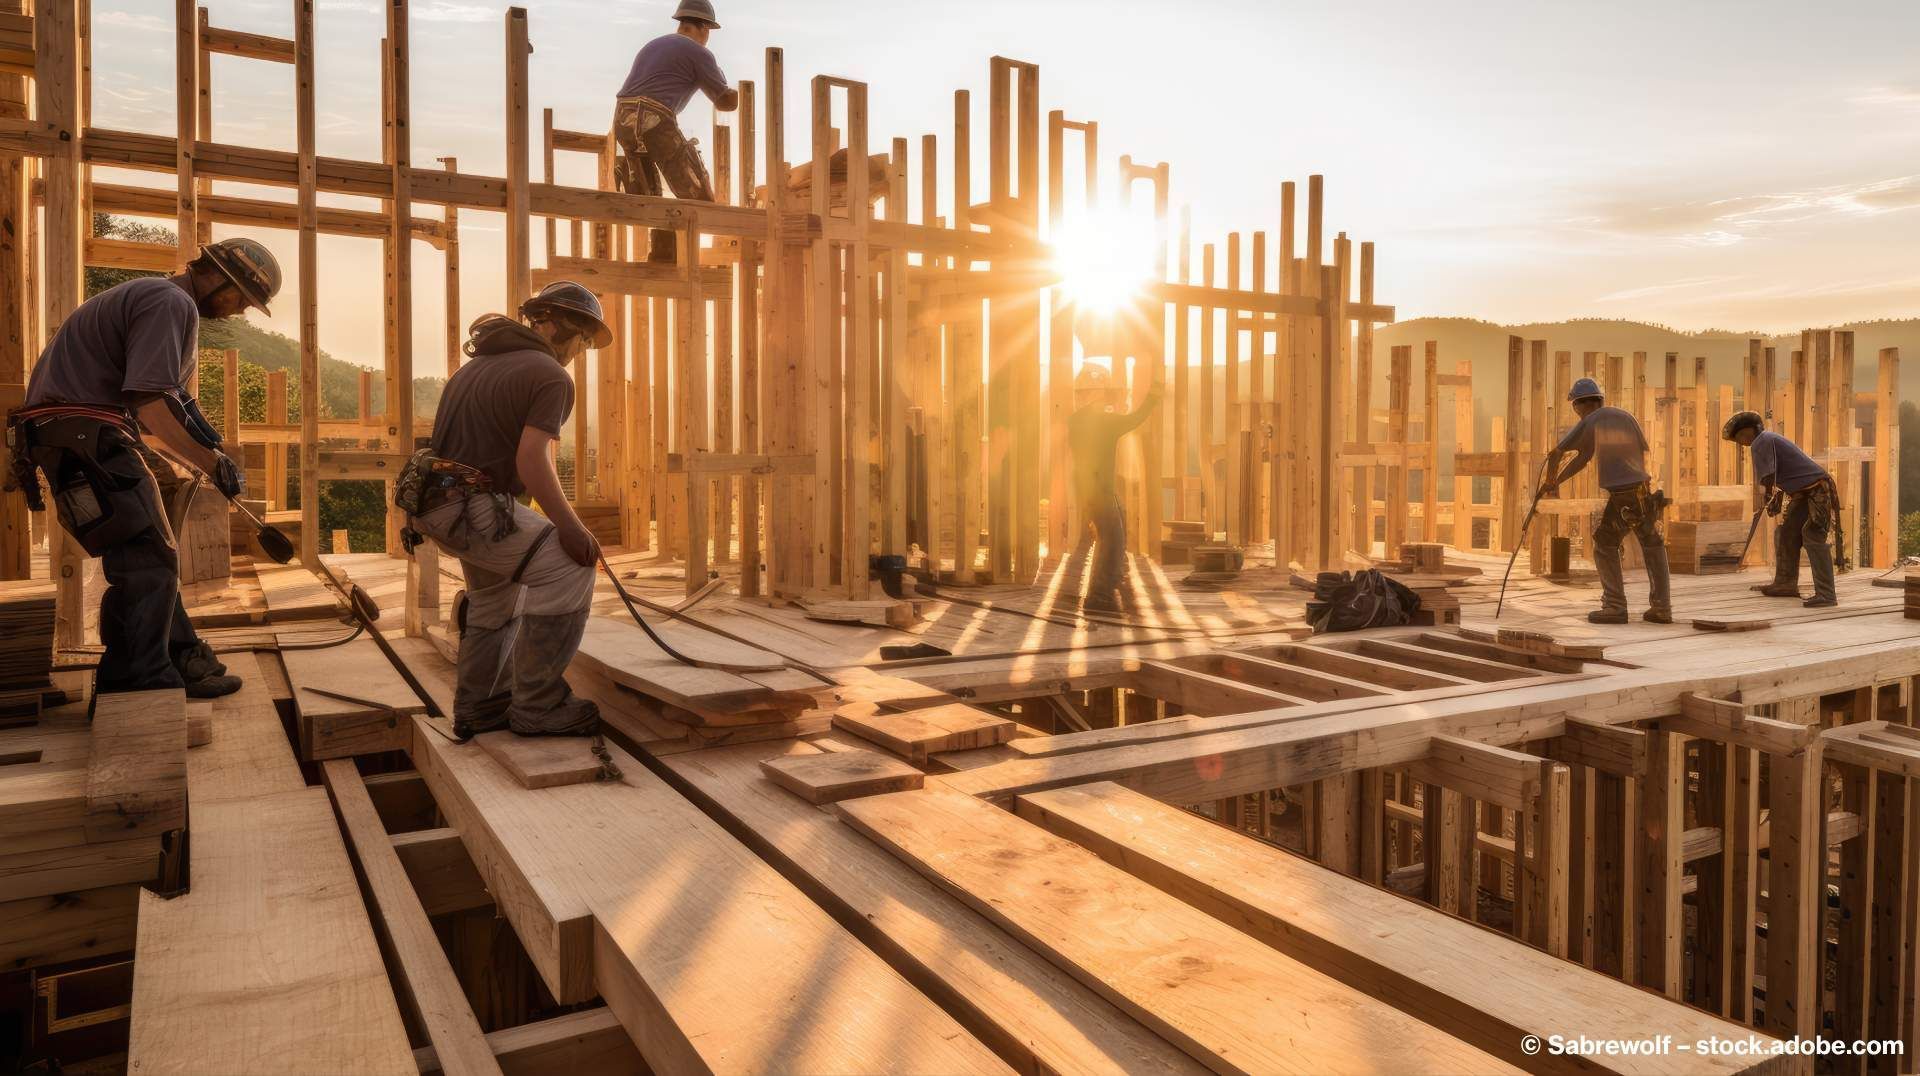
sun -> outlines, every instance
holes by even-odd
[[[1155,236],[1151,219],[1120,212],[1096,211],[1067,219],[1053,237],[1053,264],[1061,279],[1060,286],[1066,297],[1083,309],[1100,314],[1111,314],[1128,303],[1153,279],[1155,267]]]

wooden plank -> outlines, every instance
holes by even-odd
[[[1770,759],[1771,840],[1769,850],[1768,917],[1765,1027],[1779,1035],[1812,1036],[1819,1033],[1824,952],[1822,924],[1824,918],[1826,845],[1822,830],[1825,820],[1821,749],[1818,740],[1803,751]]]
[[[129,1071],[145,1073],[273,1072],[414,1072],[411,1047],[333,815],[323,789],[311,788],[213,804],[193,804],[193,889],[169,901],[148,892],[141,893],[128,1050]],[[315,1027],[315,1014],[327,1014],[325,1024]]]
[[[423,703],[371,639],[363,636],[341,645],[315,650],[282,649],[281,654],[297,713],[301,758],[311,761],[406,748],[408,741],[407,716],[426,711]],[[321,692],[336,692],[353,696],[353,701]]]
[[[1407,772],[1424,784],[1436,784],[1465,794],[1476,800],[1488,801],[1509,809],[1524,809],[1537,791],[1541,759],[1524,753],[1451,736],[1434,736],[1430,742],[1426,756],[1411,763]]]
[[[952,703],[899,713],[882,713],[869,704],[853,704],[836,710],[833,725],[867,739],[911,762],[923,765],[933,753],[988,747],[1009,741],[1016,728],[1015,722],[962,703]]]
[[[607,1008],[599,1006],[486,1034],[486,1040],[504,1076],[540,1076],[562,1071],[570,1076],[622,1076],[644,1070],[645,1063],[615,1016]],[[414,1051],[422,1076],[432,1076],[445,1071],[431,1046]]]
[[[1203,1071],[1194,1061],[919,873],[852,829],[774,785],[761,772],[758,762],[810,747],[763,742],[671,756],[661,762],[684,793],[723,820],[758,853],[803,887],[866,943],[1017,1069],[1026,1072],[1171,1074]]]
[[[850,823],[1096,991],[1218,1072],[1324,1072],[1349,1066],[1358,1055],[1383,1068],[1401,1071],[1498,1071],[1508,1066],[1286,955],[1251,944],[1246,935],[1102,862],[1089,852],[978,800],[931,788],[847,802],[838,808]],[[1318,1020],[1330,1007],[1345,1014],[1339,1021]],[[1318,1030],[1311,1038],[1294,1033],[1308,1023]]]
[[[160,876],[162,847],[160,837],[137,837],[133,839],[64,845],[60,847],[0,853],[0,909],[26,899],[64,894],[110,886],[151,882]]]
[[[1533,671],[1502,662],[1443,652],[1416,645],[1390,640],[1369,638],[1361,641],[1357,648],[1359,653],[1426,670],[1482,682],[1490,682],[1521,679],[1536,675]]]
[[[602,763],[591,750],[588,738],[579,736],[523,736],[505,729],[476,736],[474,741],[525,788],[534,789],[592,781],[602,774]]]
[[[337,758],[322,765],[323,778],[379,922],[401,984],[406,988],[413,1010],[442,1063],[457,1072],[498,1073],[500,1069],[407,872],[396,853],[353,762]]]
[[[1469,684],[1475,682],[1464,678],[1413,667],[1396,662],[1326,647],[1283,644],[1278,646],[1250,648],[1246,653],[1341,676],[1360,682],[1401,690],[1416,690]]]
[[[996,1069],[994,1057],[755,855],[624,751],[608,745],[623,781],[523,790],[474,744],[456,745],[416,717],[415,760],[544,980],[563,1003],[603,995],[655,1071],[794,1069],[836,1071]],[[423,639],[394,641],[414,671],[435,691],[447,691],[451,670]]]
[[[1521,1039],[1544,1028],[1578,1025],[1588,1037],[1635,1039],[1654,1026],[1681,1039],[1744,1036],[1744,1030],[1380,890],[1108,782],[1021,796],[1018,813],[1185,903],[1240,929],[1285,955],[1487,1051],[1501,1061],[1539,1071],[1699,1072],[1744,1070],[1749,1063],[1735,1058],[1710,1059],[1676,1051],[1661,1057],[1576,1057],[1523,1053]],[[1353,1068],[1352,1057],[1337,1068]]]
[[[449,826],[394,834],[389,839],[428,917],[492,905],[493,901],[460,840],[458,832]]]
[[[1684,932],[1680,890],[1683,871],[1682,838],[1687,775],[1683,751],[1684,737],[1658,731],[1648,740],[1648,770],[1638,781],[1638,852],[1640,859],[1635,875],[1639,885],[1637,912],[1638,982],[1678,1001],[1682,998],[1681,954]]]
[[[878,752],[857,749],[806,755],[784,756],[763,761],[760,766],[773,781],[811,804],[819,805],[851,798],[920,788],[925,777],[921,771],[901,760]]]
[[[0,969],[15,971],[80,960],[96,960],[135,949],[136,911],[143,892],[141,886],[129,884],[28,898],[0,903]]]
[[[175,689],[101,695],[96,698],[91,732],[92,752],[87,767],[85,833],[89,842],[156,836],[186,825],[187,733],[183,693]]]
[[[257,656],[249,650],[221,655],[231,675],[241,679],[240,691],[213,701],[216,735],[210,745],[186,753],[187,782],[195,804],[247,798],[306,787]]]

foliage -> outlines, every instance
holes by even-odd
[[[1920,509],[1920,407],[1911,401],[1902,401],[1899,412],[1899,433],[1901,466],[1899,498],[1900,505],[1912,509]]]
[[[1899,553],[1900,557],[1920,556],[1920,511],[1907,512],[1901,517],[1899,531]]]

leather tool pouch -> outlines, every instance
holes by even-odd
[[[29,456],[46,477],[60,522],[90,556],[98,556],[152,528],[170,537],[154,480],[125,433],[113,425],[79,416],[38,421],[30,426]]]

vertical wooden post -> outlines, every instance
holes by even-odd
[[[1356,343],[1351,440],[1368,446],[1367,452],[1378,453],[1374,446],[1372,392],[1374,380],[1373,363],[1374,332],[1371,320],[1363,318],[1359,323]],[[1374,538],[1374,501],[1373,480],[1376,468],[1370,463],[1350,471],[1354,499],[1352,527],[1362,554],[1371,554]],[[1360,302],[1371,303],[1373,298],[1373,251],[1371,242],[1361,245],[1360,282]],[[1388,467],[1388,484],[1383,493],[1387,508],[1384,555],[1389,558],[1397,556],[1398,548],[1394,534],[1392,468]],[[1390,354],[1390,379],[1395,376],[1400,358],[1397,347]],[[1385,442],[1405,441],[1389,429]],[[1390,401],[1395,391],[1390,384]],[[1405,541],[1404,529],[1398,540]]]
[[[1277,344],[1275,431],[1270,450],[1272,455],[1271,525],[1276,568],[1284,572],[1300,547],[1299,498],[1301,494],[1300,450],[1305,429],[1300,420],[1307,406],[1298,397],[1313,376],[1300,367],[1305,350],[1303,319],[1290,315],[1282,317]],[[1298,295],[1304,290],[1294,257],[1296,185],[1286,180],[1281,186],[1281,216],[1278,229],[1278,261],[1281,292]],[[1203,473],[1211,479],[1211,463],[1211,379],[1202,384],[1202,433],[1200,437]],[[1209,345],[1213,330],[1211,312],[1203,308],[1203,348]]]
[[[288,471],[288,447],[285,441],[270,441],[267,447],[265,500],[268,511],[286,510],[287,505]],[[277,426],[285,426],[288,421],[288,376],[285,370],[268,371],[265,422]],[[302,377],[302,391],[304,396],[306,378]],[[303,430],[307,419],[303,413],[302,418]]]
[[[1823,753],[1818,739],[1796,754],[1772,756],[1770,774],[1771,825],[1769,855],[1766,1028],[1781,1036],[1815,1036],[1820,1028],[1824,943],[1822,927],[1825,902],[1824,872],[1826,860],[1824,787],[1821,781]]]
[[[1252,329],[1249,336],[1248,377],[1246,397],[1247,425],[1254,451],[1247,461],[1249,501],[1247,516],[1248,540],[1256,542],[1265,538],[1267,489],[1265,477],[1266,462],[1261,458],[1260,448],[1268,443],[1265,429],[1268,419],[1267,361],[1266,327],[1271,315],[1249,311],[1249,318]],[[1256,230],[1250,238],[1250,290],[1256,293],[1266,293],[1266,232]]]
[[[312,0],[297,0],[295,10],[295,49],[298,233],[300,396],[301,428],[300,453],[301,530],[300,551],[302,563],[311,569],[319,567],[319,464],[318,460],[320,395],[317,244],[318,236],[315,75]],[[396,54],[405,68],[405,0],[395,0],[401,26],[401,45]],[[279,460],[282,473],[271,490],[276,499],[283,496],[285,452]],[[389,400],[389,414],[401,405],[411,415],[411,393],[407,390],[404,401]],[[280,407],[284,422],[284,379],[273,397]],[[395,227],[403,242],[411,238],[404,224]]]
[[[1201,449],[1197,458],[1203,468],[1207,466],[1206,435],[1193,426],[1191,340],[1196,314],[1195,307],[1183,303],[1177,305],[1174,337],[1172,450],[1174,455],[1175,495],[1174,517],[1181,520],[1192,520],[1191,507],[1193,484],[1189,459],[1196,445]],[[1192,257],[1191,234],[1191,207],[1182,207],[1177,244],[1177,281],[1183,285],[1191,282]]]
[[[1528,910],[1528,928],[1522,939],[1564,959],[1568,956],[1570,917],[1570,849],[1571,767],[1549,760],[1542,760],[1539,792],[1515,828],[1516,903]],[[1525,835],[1531,833],[1532,857],[1528,859]]]
[[[1723,841],[1719,853],[1696,862],[1698,923],[1694,963],[1695,1004],[1737,1021],[1746,1023],[1751,1012],[1755,891],[1758,755],[1750,749],[1701,741],[1699,825],[1719,829]]]
[[[699,266],[701,233],[697,210],[685,210],[686,224],[679,237],[678,254],[685,277],[686,299],[677,305],[675,316],[677,335],[675,376],[679,382],[676,405],[680,449],[688,459],[707,449],[707,308]],[[709,553],[709,482],[705,476],[690,472],[685,476],[687,535],[685,584],[688,595],[696,593],[707,582]],[[865,167],[851,167],[850,175],[865,177]],[[819,178],[828,175],[824,169],[815,173]],[[864,163],[864,154],[853,159]]]
[[[1873,500],[1873,567],[1888,568],[1896,563],[1899,555],[1900,485],[1899,365],[1900,359],[1898,347],[1880,349],[1875,412],[1876,420],[1875,440],[1876,454],[1873,466],[1875,485]]]
[[[1548,382],[1549,378],[1547,340],[1531,340],[1529,344],[1528,366],[1529,374],[1528,404],[1529,408],[1529,451],[1522,465],[1528,473],[1527,495],[1530,503],[1541,482],[1540,476],[1547,454],[1557,442],[1556,434],[1549,424]],[[1529,567],[1534,574],[1546,574],[1549,565],[1552,528],[1543,520],[1538,520],[1529,536]]]
[[[1386,511],[1385,557],[1396,557],[1408,534],[1407,487],[1407,419],[1411,358],[1411,345],[1396,345],[1391,349],[1389,379],[1389,415],[1386,442],[1400,453],[1397,461],[1386,466],[1387,484],[1385,491]],[[1370,538],[1363,553],[1370,551],[1371,546]]]
[[[741,238],[739,279],[739,374],[740,452],[753,453],[764,451],[761,430],[761,402],[759,268],[761,245],[751,238]],[[740,504],[741,594],[747,597],[761,596],[764,556],[761,526],[762,482],[759,476],[746,475],[741,478]],[[757,183],[755,87],[751,81],[742,81],[738,89],[740,138],[739,169],[742,202],[750,200]]]
[[[872,308],[871,284],[872,258],[868,235],[871,212],[867,163],[869,155],[867,86],[861,82],[847,85],[847,115],[849,156],[848,211],[854,238],[847,248],[848,268],[847,277],[850,306],[847,335],[851,343],[847,379],[847,452],[850,487],[847,492],[848,515],[844,523],[843,575],[848,598],[862,600],[869,596],[870,574],[873,442],[870,433],[877,391],[873,381],[873,336],[870,330],[876,313]],[[1037,508],[1037,494],[1026,510],[1029,515]]]
[[[445,293],[444,324],[447,376],[451,377],[460,368],[465,332],[461,315],[460,292],[460,265],[459,212],[456,206],[449,204],[444,207],[443,240]],[[457,173],[457,158],[449,156],[437,159],[449,174]]]
[[[506,98],[504,131],[506,146],[505,182],[506,194],[506,274],[507,306],[515,308],[532,294],[529,201],[529,169],[528,58],[531,52],[526,8],[512,7],[506,11]]]
[[[78,0],[41,0],[35,5],[34,44],[36,55],[36,127],[55,142],[43,165],[45,219],[44,236],[44,322],[49,338],[83,300],[83,243],[91,225],[83,214],[82,115]],[[55,644],[63,648],[83,644],[86,555],[59,526],[49,526],[50,558],[57,567]]]
[[[1808,398],[1809,437],[1804,447],[1812,454],[1824,453],[1833,443],[1833,368],[1832,333],[1826,329],[1812,332],[1812,347],[1807,357],[1812,383]]]
[[[28,331],[28,309],[39,297],[27,289],[28,267],[35,255],[27,241],[29,220],[35,215],[29,193],[28,158],[0,153],[0,412],[22,406],[29,364],[36,358]],[[23,492],[0,493],[0,581],[30,578],[32,557],[32,521]],[[27,121],[26,80],[20,75],[0,73],[0,121]],[[24,0],[0,0],[0,14],[24,15]]]
[[[177,250],[176,271],[183,271],[198,255],[198,186],[195,181],[194,162],[195,147],[200,135],[198,126],[200,99],[199,75],[201,66],[198,13],[195,0],[175,0],[176,155],[175,159],[177,200],[176,223]]]
[[[1208,541],[1227,526],[1223,505],[1224,495],[1216,470],[1215,429],[1219,422],[1216,412],[1215,391],[1218,375],[1216,368],[1216,310],[1204,306],[1199,309],[1199,344],[1200,350],[1198,440],[1200,448],[1198,462],[1201,472],[1201,484]],[[1215,246],[1209,242],[1201,247],[1201,284],[1204,289],[1212,289],[1215,281]],[[1277,564],[1284,567],[1284,553],[1276,553]]]
[[[1505,461],[1500,522],[1500,549],[1510,551],[1517,546],[1524,508],[1522,503],[1523,477],[1520,444],[1522,428],[1521,417],[1524,413],[1522,393],[1526,384],[1525,341],[1519,336],[1510,335],[1508,339],[1506,433],[1504,449]],[[1532,571],[1541,575],[1541,565],[1533,564]]]
[[[1639,784],[1638,847],[1640,859],[1636,874],[1640,889],[1637,910],[1638,983],[1677,1000],[1681,999],[1681,954],[1684,931],[1681,897],[1685,786],[1684,737],[1655,730],[1648,735],[1648,769]]]
[[[238,349],[226,349],[223,355],[223,416],[222,441],[231,444],[238,463],[240,437],[239,372],[240,357]]]
[[[1453,526],[1450,542],[1458,551],[1470,551],[1473,547],[1473,478],[1460,473],[1458,455],[1473,452],[1475,441],[1471,360],[1461,359],[1456,362],[1455,375],[1466,380],[1454,386],[1455,471],[1453,494]]]
[[[1422,465],[1422,542],[1440,542],[1438,529],[1439,389],[1438,341],[1429,340],[1424,343],[1425,374],[1424,397],[1424,457]],[[1370,329],[1370,321],[1362,319],[1362,327]],[[1517,424],[1520,418],[1516,414],[1513,418]],[[1390,549],[1389,556],[1398,552]]]

